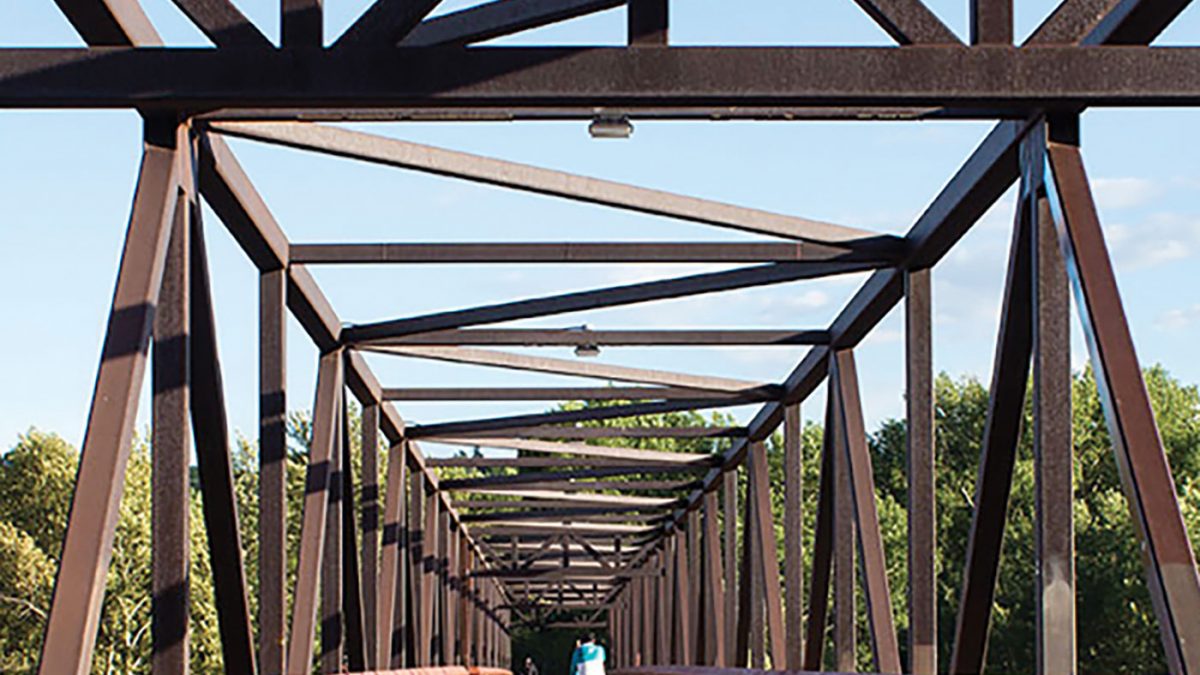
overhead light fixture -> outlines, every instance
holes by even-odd
[[[633,126],[626,116],[618,117],[597,117],[589,124],[588,131],[593,138],[602,139],[627,139],[633,134]]]
[[[590,358],[597,357],[600,353],[600,349],[598,345],[594,344],[581,344],[576,346],[574,352],[577,357],[584,358]]]

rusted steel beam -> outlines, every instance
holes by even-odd
[[[669,39],[669,4],[667,0],[629,0],[627,4],[627,41],[630,46],[667,46]]]
[[[345,330],[345,340],[351,344],[417,333],[503,322],[714,293],[859,272],[879,267],[870,263],[846,261],[776,263],[625,285],[529,299],[351,326]]]
[[[295,262],[310,264],[457,264],[474,263],[489,264],[538,263],[751,263],[841,260],[893,264],[903,252],[898,246],[890,254],[885,250],[875,253],[845,247],[797,242],[652,242],[545,242],[485,243],[358,243],[292,244],[292,257]]]
[[[409,654],[409,666],[418,667],[427,664],[424,645],[430,640],[424,621],[424,608],[426,601],[424,594],[424,540],[425,478],[420,471],[411,471],[408,489],[409,504],[408,517],[409,569],[409,617],[413,648]]]
[[[435,606],[437,602],[437,574],[440,541],[443,537],[441,532],[439,512],[440,506],[435,494],[422,487],[421,496],[423,503],[424,524],[422,531],[421,589],[420,618],[422,641],[418,644],[419,652],[419,666],[434,665],[436,655],[434,645],[437,638],[437,629],[435,625]]]
[[[138,0],[54,0],[60,10],[87,44],[99,46],[162,46],[162,40],[141,7]]]
[[[574,468],[578,469],[597,468],[613,468],[622,470],[610,475],[619,475],[625,473],[651,473],[700,472],[719,465],[719,456],[706,461],[695,461],[686,463],[659,461],[630,461],[601,457],[518,457],[498,458],[469,456],[465,457],[431,458],[427,460],[427,466],[432,469],[451,467],[488,468]],[[574,476],[569,472],[559,476],[545,476],[547,480],[570,480],[574,478],[587,478],[588,476]]]
[[[189,602],[190,532],[189,528],[191,447],[189,439],[190,339],[190,198],[181,193],[176,202],[158,304],[154,315],[152,365],[152,523],[151,666],[156,675],[187,674],[189,663]]]
[[[288,658],[288,671],[306,675],[311,671],[317,617],[319,581],[326,537],[325,532],[337,438],[338,414],[343,393],[343,360],[340,352],[331,352],[321,356],[318,372],[316,399],[314,405],[312,438],[305,489],[305,497]]]
[[[718,330],[691,329],[645,330],[597,330],[584,326],[576,328],[552,329],[454,329],[409,335],[372,341],[375,345],[493,346],[683,346],[779,346],[825,344],[830,338],[826,330],[770,330],[766,329]]]
[[[474,438],[485,438],[498,436],[509,437],[535,438],[557,440],[582,440],[624,438],[671,438],[684,439],[707,438],[743,438],[747,436],[747,429],[743,427],[711,426],[681,427],[625,426],[595,427],[541,425],[543,426],[518,427],[505,430],[476,432],[463,435]],[[428,442],[436,442],[437,436],[426,437]]]
[[[638,403],[553,412],[409,426],[407,430],[408,436],[415,439],[442,436],[455,436],[477,432],[503,430],[521,427],[623,418],[688,410],[697,410],[737,406],[751,401],[740,402],[736,399],[692,399]]]
[[[687,554],[686,564],[689,581],[688,589],[689,593],[688,604],[691,611],[688,616],[687,627],[690,638],[691,652],[689,657],[693,663],[703,663],[703,657],[700,616],[702,601],[703,574],[700,566],[701,546],[700,532],[701,522],[701,511],[691,511],[684,534],[687,542]]]
[[[672,400],[706,398],[732,398],[729,394],[703,390],[672,387],[610,387],[574,387],[500,388],[476,387],[452,388],[386,388],[383,393],[384,400],[393,401],[549,401],[600,400],[611,401]],[[769,392],[751,395],[763,401],[770,400],[776,397]],[[738,399],[747,398],[747,394],[739,394]]]
[[[375,604],[377,633],[373,643],[375,647],[374,663],[379,667],[395,667],[403,665],[401,655],[407,652],[405,628],[407,621],[405,597],[410,593],[406,586],[407,554],[405,487],[407,480],[406,448],[401,445],[392,445],[389,451],[385,488],[379,571]]]
[[[714,492],[706,494],[704,503],[701,565],[702,571],[699,581],[702,591],[698,614],[701,626],[698,636],[703,649],[698,652],[701,656],[700,663],[715,666],[724,664],[726,656],[725,638],[726,634],[725,597],[722,586],[723,573],[718,495]]]
[[[830,243],[856,248],[890,247],[899,241],[895,237],[843,226],[722,203],[527,165],[323,125],[284,123],[249,124],[232,122],[213,123],[214,130],[255,140],[333,154],[345,157],[532,192],[716,226],[793,239]],[[619,49],[618,53],[643,56],[647,51]]]
[[[749,466],[752,489],[747,498],[756,500],[754,509],[755,543],[761,549],[757,557],[761,566],[762,599],[764,604],[765,624],[769,647],[769,654],[772,664],[786,665],[786,637],[783,627],[782,601],[783,595],[780,583],[778,553],[771,503],[771,484],[768,473],[766,450],[765,445],[757,445],[757,451],[752,450]]]
[[[737,529],[736,520],[738,495],[737,490],[737,471],[729,471],[724,474],[721,498],[723,527],[722,538],[722,550],[724,566],[724,601],[725,629],[723,637],[725,659],[722,664],[733,668],[741,662],[736,650],[738,626],[737,622],[739,597],[737,579]]]
[[[324,0],[280,0],[281,17],[280,22],[280,40],[284,48],[294,48],[315,50],[324,46]]]
[[[1059,239],[1075,291],[1123,485],[1143,547],[1148,589],[1154,606],[1169,670],[1183,673],[1200,672],[1200,624],[1191,619],[1200,611],[1200,576],[1181,513],[1171,473],[1149,401],[1078,146],[1077,126],[1073,120],[1052,123],[1047,152],[1053,180],[1050,195]]]
[[[831,363],[830,381],[831,385],[830,395],[834,397],[833,458],[833,509],[834,537],[833,548],[834,570],[834,610],[833,643],[835,668],[840,671],[856,671],[857,641],[855,561],[855,541],[858,528],[854,518],[854,497],[851,473],[847,453],[842,451],[846,443],[846,429],[843,423],[842,399],[840,393],[840,384]]]
[[[970,44],[975,45],[1012,45],[1014,40],[1013,31],[1013,0],[971,0],[969,6]]]
[[[273,46],[246,16],[229,0],[172,0],[182,13],[189,18],[203,34],[219,48],[228,47],[246,47],[273,48]]]
[[[213,573],[213,582],[225,668],[227,672],[253,674],[255,670],[255,646],[249,607],[228,433],[228,428],[214,310],[211,295],[208,264],[198,203],[191,212],[191,255],[190,312],[192,345],[190,357],[191,385],[190,397],[193,429],[205,524]]]
[[[465,514],[460,517],[463,523],[483,523],[495,521],[557,520],[568,520],[574,523],[625,523],[662,521],[666,516],[662,514],[636,514],[614,515],[612,509],[593,507],[572,507],[568,508],[549,508],[532,510],[504,511]]]
[[[625,4],[625,0],[493,0],[483,4],[424,20],[415,27],[399,44],[406,46],[461,45],[488,40],[532,29]]]
[[[901,673],[901,667],[887,576],[887,570],[876,504],[876,493],[869,450],[864,425],[855,359],[852,350],[839,350],[834,357],[834,377],[838,384],[839,435],[846,455],[861,562],[864,595],[866,600],[867,624],[871,635],[875,670],[887,673]]]
[[[961,40],[920,0],[856,0],[857,4],[891,37],[900,45],[923,44],[962,45]]]
[[[1028,310],[1032,303],[1031,232],[1029,206],[1024,199],[1019,205],[1013,235],[994,362],[989,402],[974,500],[975,508],[969,535],[950,671],[956,673],[980,672],[985,661],[987,638],[1008,502],[1030,362],[1032,335],[1032,321]]]
[[[410,357],[511,369],[620,381],[752,396],[765,396],[776,395],[780,392],[777,386],[766,383],[710,376],[704,376],[650,369],[636,368],[566,359],[525,355],[501,351],[460,347],[407,346],[377,347],[363,346],[365,350]],[[357,340],[351,328],[347,330],[347,341]]]
[[[934,675],[937,671],[937,583],[935,562],[936,540],[936,513],[933,376],[932,363],[932,325],[930,272],[926,269],[905,274],[905,323],[907,466],[908,504],[908,564],[909,578],[907,603],[909,620],[908,671],[917,675]]]
[[[1140,47],[1105,49],[1047,46],[1035,50],[928,46],[913,50],[888,47],[677,47],[653,49],[590,47],[480,47],[458,50],[417,48],[364,53],[357,50],[259,50],[249,59],[244,50],[171,48],[134,51],[119,47],[84,49],[13,48],[0,50],[0,107],[19,107],[263,109],[253,116],[266,117],[273,108],[292,118],[309,109],[352,108],[398,109],[411,116],[433,108],[448,119],[475,118],[512,109],[552,110],[558,118],[589,119],[616,99],[630,116],[644,109],[660,117],[736,116],[738,105],[756,109],[756,118],[785,119],[793,113],[811,109],[857,107],[862,115],[884,116],[896,108],[934,108],[940,117],[970,118],[1025,117],[1040,109],[1094,106],[1192,106],[1200,99],[1196,48],[1151,49]],[[801,238],[828,241],[813,229],[805,229]],[[314,86],[314,82],[337,82],[337,86]],[[1064,77],[1072,82],[1070,89],[1059,86]]]
[[[510,449],[543,454],[569,454],[584,457],[604,458],[632,463],[645,462],[659,464],[701,464],[712,465],[715,456],[708,454],[647,450],[634,448],[592,445],[577,443],[555,442],[510,438],[471,438],[439,437],[438,443],[464,445],[486,448]]]
[[[333,44],[332,48],[351,51],[375,48],[389,48],[404,40],[438,4],[441,0],[375,0],[367,9]]]
[[[287,598],[285,589],[287,548],[286,477],[287,432],[286,375],[286,272],[283,268],[260,272],[259,314],[259,539],[259,666],[264,675],[283,675],[287,650]]]
[[[790,670],[802,670],[803,652],[803,500],[803,429],[799,405],[793,405],[786,409],[783,434],[784,440],[784,472],[783,476],[785,557],[784,561],[786,620],[786,663],[780,664]]]
[[[1046,144],[1045,125],[1039,125],[1029,132],[1021,147],[1022,184],[1032,211],[1033,327],[1033,388],[1032,392],[1035,487],[1035,514],[1037,625],[1037,668],[1039,673],[1072,673],[1076,671],[1076,642],[1073,504],[1073,468],[1070,343],[1070,285],[1045,187]]]
[[[692,618],[692,610],[689,585],[693,582],[688,573],[687,559],[688,555],[688,542],[683,532],[679,531],[672,538],[674,544],[672,555],[673,560],[672,589],[673,618],[672,623],[673,643],[672,662],[690,666],[693,658],[690,624]]]
[[[375,668],[388,665],[386,661],[379,662],[379,613],[377,587],[381,582],[379,567],[380,544],[379,539],[380,526],[379,485],[379,427],[379,404],[373,402],[362,406],[360,424],[362,461],[361,496],[361,527],[363,535],[361,549],[361,573],[363,585],[362,602],[362,614],[364,626],[365,656],[365,668]]]
[[[647,473],[663,473],[695,470],[699,467],[672,465],[650,468],[644,465],[614,466],[596,468],[558,471],[526,472],[504,475],[494,475],[442,480],[439,488],[447,492],[462,491],[477,491],[482,488],[490,488],[501,486],[527,485],[573,478],[582,478],[607,477],[623,475],[641,475]]]
[[[359,558],[360,547],[357,535],[356,518],[358,514],[354,484],[348,404],[344,404],[342,424],[342,544],[342,612],[345,630],[344,647],[346,666],[351,671],[366,670],[367,651],[366,624],[364,613],[363,582]],[[377,580],[373,578],[370,583],[373,594]],[[362,420],[365,425],[365,415]]]
[[[335,673],[342,669],[345,639],[345,619],[343,598],[344,588],[343,566],[344,562],[343,514],[345,509],[344,478],[345,467],[343,451],[346,437],[347,409],[346,395],[344,389],[339,395],[339,404],[335,410],[336,420],[334,424],[334,447],[330,462],[330,478],[324,535],[325,539],[320,575],[320,647],[319,660],[322,673]]]
[[[552,508],[558,508],[557,504],[604,506],[629,510],[638,509],[654,511],[668,508],[679,505],[679,499],[670,497],[650,497],[622,494],[586,494],[559,492],[548,490],[496,490],[478,489],[472,491],[480,495],[500,497],[518,497],[522,499],[517,505],[526,505],[533,507],[548,505]],[[513,502],[487,501],[482,504],[495,504],[494,509]]]
[[[747,465],[747,482],[746,497],[742,512],[742,531],[737,616],[737,627],[735,643],[735,667],[744,668],[748,665],[754,668],[763,668],[761,627],[763,606],[761,602],[761,584],[758,577],[762,568],[755,556],[759,550],[755,543],[757,531],[753,511],[758,501],[750,494],[752,479]],[[754,645],[756,638],[759,645]]]
[[[127,463],[152,330],[154,311],[158,301],[178,189],[178,161],[174,126],[164,130],[155,125],[148,127],[136,192],[120,265],[86,429],[80,461],[39,668],[42,675],[89,673],[98,625]]]

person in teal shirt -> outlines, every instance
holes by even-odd
[[[605,664],[606,654],[603,646],[596,643],[595,634],[589,633],[586,641],[575,648],[572,657],[569,675],[605,675]]]

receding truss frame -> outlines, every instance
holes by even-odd
[[[136,107],[146,120],[143,158],[89,420],[41,664],[42,673],[89,673],[137,400],[150,355],[154,395],[154,671],[187,673],[187,512],[189,425],[198,459],[226,668],[232,672],[308,672],[317,656],[325,673],[440,664],[508,665],[512,624],[609,628],[616,665],[820,668],[830,622],[837,669],[855,669],[855,544],[876,671],[937,673],[930,270],[1007,188],[1021,185],[950,671],[982,670],[1021,408],[1032,367],[1038,497],[1038,669],[1047,674],[1075,669],[1067,289],[1076,294],[1124,485],[1145,550],[1147,579],[1169,667],[1176,673],[1200,673],[1200,583],[1081,161],[1078,116],[1086,106],[1200,104],[1200,48],[1147,48],[1188,0],[1065,0],[1020,48],[1013,46],[1012,0],[972,0],[968,45],[917,0],[855,0],[899,46],[891,48],[670,48],[666,0],[496,0],[430,19],[438,0],[379,0],[326,48],[321,0],[281,0],[282,46],[274,47],[228,0],[173,0],[217,49],[166,48],[135,0],[55,0],[89,46],[85,49],[0,49],[0,107]],[[904,237],[897,237],[317,125],[319,120],[596,118],[899,119],[958,117],[1001,120]],[[751,243],[292,244],[223,140],[228,135],[779,238]],[[344,327],[308,271],[308,264],[717,262],[747,265],[731,270]],[[260,272],[260,634],[257,648],[251,627],[199,200],[206,201]],[[886,313],[904,301],[909,459],[909,664],[899,659],[853,350]],[[828,328],[786,330],[557,330],[496,327],[496,323],[862,271],[872,274]],[[781,383],[763,383],[525,356],[480,347],[802,345],[810,350]],[[321,352],[291,629],[286,626],[285,316],[290,310]],[[487,389],[383,387],[360,354],[364,351],[617,381],[623,386]],[[619,6],[628,12],[627,48],[488,48],[470,44]],[[825,381],[828,388],[811,579],[801,579],[800,404]],[[586,398],[629,402],[577,410],[411,426],[394,408],[396,400],[547,401]],[[727,428],[588,427],[574,423],[761,403],[748,426]],[[785,442],[785,574],[781,588],[763,442],[782,425]],[[712,455],[659,453],[580,441],[655,437],[721,440],[727,449]],[[419,442],[517,450],[519,458],[426,459]],[[354,494],[347,394],[362,404],[362,494]],[[521,470],[442,480],[439,467]],[[739,515],[737,476],[744,469],[748,487]],[[380,448],[389,460],[380,484]]]

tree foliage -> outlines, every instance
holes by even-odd
[[[1080,672],[1156,672],[1165,670],[1156,622],[1144,580],[1140,551],[1118,474],[1094,377],[1086,370],[1074,376],[1072,384],[1078,634]],[[0,672],[29,672],[36,666],[79,458],[77,451],[56,435],[31,429],[0,460]],[[937,553],[940,660],[944,669],[950,655],[988,397],[987,389],[976,379],[942,376],[936,379]],[[130,455],[93,667],[95,673],[144,673],[149,671],[151,538],[150,447],[138,439]],[[1024,672],[1034,670],[1035,607],[1034,586],[1034,476],[1031,411],[1027,403],[1012,487],[987,659],[988,672]],[[903,420],[885,420],[869,438],[894,613],[902,650],[906,643],[907,525],[906,432]],[[1146,382],[1194,547],[1200,544],[1200,392],[1171,378],[1161,367],[1147,369]],[[191,657],[194,672],[221,672],[221,654],[199,489],[193,489],[191,509]],[[233,450],[233,467],[252,616],[257,616],[258,502],[257,452],[252,443],[241,440]],[[297,413],[290,418],[288,466],[288,589],[294,584],[310,426],[307,414]],[[811,420],[803,427],[802,468],[805,579],[810,573],[823,429]],[[589,442],[674,452],[719,453],[729,448],[730,439],[621,439]],[[598,421],[593,426],[694,426],[734,424],[728,415],[681,412],[647,417]],[[778,432],[766,442],[779,557],[784,557],[782,437]],[[859,667],[870,668],[869,640],[860,596]],[[357,414],[350,415],[356,487],[362,487]],[[530,650],[551,643],[545,632],[527,636]],[[607,402],[574,402],[567,409],[615,404]],[[387,453],[381,453],[380,476],[386,475]],[[739,481],[740,503],[744,504],[745,477]],[[478,475],[464,468],[455,475]]]

